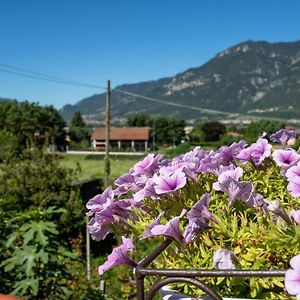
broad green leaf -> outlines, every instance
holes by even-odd
[[[16,281],[13,287],[14,287],[14,290],[12,292],[13,294],[24,295],[32,294],[33,295],[37,295],[39,286],[39,281],[37,278],[33,277],[27,277],[27,278],[20,281]]]
[[[23,225],[20,229],[23,234],[24,242],[25,245],[34,240],[35,244],[37,242],[41,244],[42,246],[46,246],[48,243],[48,237],[44,234],[47,232],[57,235],[58,233],[57,229],[56,231],[56,226],[57,225],[52,222],[38,221],[40,222],[32,221],[31,222]]]

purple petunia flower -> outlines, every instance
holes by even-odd
[[[279,166],[286,169],[291,167],[297,164],[300,158],[298,153],[293,149],[287,149],[285,150],[281,149],[279,150],[275,150],[272,155],[274,160],[277,164]]]
[[[300,197],[300,177],[294,177],[291,179],[288,178],[289,182],[287,188],[290,193],[293,197]]]
[[[229,166],[221,167],[219,171],[218,172],[218,182],[213,184],[213,188],[217,190],[221,190],[221,186],[220,185],[225,183],[229,178],[238,181],[239,179],[243,174],[243,169],[239,167],[236,167],[232,165]]]
[[[287,170],[286,174],[285,174],[288,180],[288,181],[292,181],[294,177],[295,178],[300,177],[300,165],[299,163],[295,166],[293,166]]]
[[[264,198],[261,194],[257,193],[252,193],[249,199],[246,201],[244,202],[247,204],[251,207],[256,209],[257,211],[267,215],[269,215],[269,211],[268,207],[269,205],[269,201]]]
[[[172,173],[168,174],[169,173],[162,175],[154,177],[153,176],[153,181],[155,184],[154,188],[156,193],[158,194],[162,194],[166,193],[173,192],[185,186],[185,185],[187,181],[186,175],[182,171],[180,168]]]
[[[135,164],[135,165],[133,168],[133,170],[132,175],[136,175],[147,174],[151,176],[155,173],[153,172],[157,169],[160,159],[161,161],[162,156],[160,155],[154,157],[154,154],[148,154],[143,160]]]
[[[144,232],[143,239],[146,238],[152,237],[154,235],[151,233],[151,229],[152,230],[154,226],[160,225],[160,220],[162,216],[163,216],[165,212],[161,212],[153,222],[147,226],[146,227]]]
[[[142,201],[145,197],[149,197],[152,199],[158,199],[159,197],[159,196],[155,191],[153,180],[153,178],[149,178],[145,185],[145,187],[139,191],[134,194],[134,200],[138,202]]]
[[[111,231],[111,230],[108,225],[112,222],[103,222],[102,220],[99,222],[97,222],[95,218],[91,218],[91,219],[88,224],[89,233],[90,233],[93,240],[98,240],[96,241],[104,240],[106,237]]]
[[[261,137],[258,140],[249,147],[242,150],[241,151],[237,156],[238,159],[250,162],[256,166],[261,165],[265,158],[269,157],[271,155],[271,151],[272,147],[268,142],[268,140]]]
[[[131,238],[122,237],[122,245],[119,246],[113,249],[112,253],[109,255],[107,260],[103,265],[99,266],[98,273],[99,271],[99,275],[101,275],[106,271],[111,268],[115,266],[122,265],[128,265],[133,268],[137,265],[132,259],[128,257],[127,253],[135,249],[133,242]]]
[[[220,249],[214,253],[213,260],[213,265],[216,269],[225,270],[229,270],[236,269],[234,262],[237,262],[237,259],[233,252],[229,250],[224,249]]]
[[[300,210],[292,210],[290,214],[290,215],[295,222],[300,225]]]
[[[210,221],[216,222],[216,219],[213,217],[208,208],[209,204],[209,201],[211,197],[211,195],[207,193],[206,193],[202,195],[200,199],[190,210],[187,214],[188,221],[189,220],[193,221],[201,219],[204,223],[207,220],[212,220]]]
[[[222,183],[214,183],[212,187],[216,190],[223,191],[229,198],[229,203],[230,205],[234,203],[236,199],[239,199],[246,203],[251,195],[253,191],[253,186],[251,182],[243,181],[245,182],[239,182],[229,177],[227,180]]]
[[[189,222],[187,226],[183,235],[186,244],[194,240],[197,234],[202,230],[209,228],[208,223],[207,221],[210,220],[214,222],[217,222],[208,209],[208,203],[211,197],[209,193],[205,193],[201,198],[191,209],[187,214],[187,219],[188,217]]]
[[[292,224],[292,222],[289,216],[282,205],[281,204],[278,200],[273,200],[275,201],[267,201],[268,203],[268,207],[269,211],[272,211],[275,215],[276,216],[281,218],[288,224]]]
[[[154,222],[155,222],[154,226],[150,225],[150,230],[145,231],[146,237],[144,234],[144,238],[147,238],[157,236],[164,236],[178,241],[182,243],[184,242],[183,236],[179,228],[179,224],[180,220],[184,215],[186,212],[185,208],[179,216],[173,218],[164,225],[159,224],[159,220],[156,219]]]
[[[289,140],[295,138],[296,136],[296,134],[294,130],[290,130],[282,129],[278,131],[270,136],[270,140],[274,142],[278,142],[281,143],[281,144],[284,149],[286,145]]]
[[[191,242],[196,238],[197,234],[201,231],[209,228],[207,222],[203,222],[200,218],[200,220],[189,220],[189,222],[187,226],[183,235],[184,239],[184,243],[187,244]]]
[[[108,187],[102,194],[99,194],[94,197],[87,202],[86,207],[86,208],[90,210],[90,211],[88,214],[89,216],[94,214],[94,213],[102,210],[108,202],[113,201],[114,197],[114,193],[111,188],[112,187]]]
[[[243,148],[244,149],[247,145],[248,144],[244,141],[242,140],[237,143],[235,142],[233,143],[229,146],[223,146],[219,148],[219,149],[213,157],[213,160],[217,162],[220,165],[226,166],[232,164],[237,158],[237,156]]]
[[[285,275],[285,287],[287,291],[290,295],[296,295],[297,299],[298,300],[300,300],[300,254],[299,254],[295,256],[290,260],[290,266],[293,268],[288,270],[287,271]]]

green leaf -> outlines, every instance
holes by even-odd
[[[20,229],[20,230],[23,234],[24,242],[25,245],[29,244],[29,242],[33,241],[38,243],[42,245],[42,246],[46,246],[48,243],[48,238],[45,234],[44,232],[48,232],[53,234],[57,236],[58,232],[56,229],[56,224],[52,222],[38,221],[40,222],[32,221],[31,222],[23,225]]]
[[[36,278],[34,277],[26,277],[28,278],[15,282],[14,287],[13,285],[14,289],[12,292],[14,294],[22,295],[26,295],[31,294],[35,296],[38,294],[39,282],[40,281]]]

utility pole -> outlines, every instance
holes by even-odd
[[[152,137],[152,151],[155,152],[155,120],[153,117],[153,122]]]
[[[105,177],[104,179],[105,187],[109,186],[108,185],[109,176],[110,172],[110,163],[109,154],[110,134],[110,92],[111,94],[110,87],[110,80],[107,80],[107,84],[106,101],[106,105],[105,124],[106,133],[105,150],[105,168],[104,172]]]

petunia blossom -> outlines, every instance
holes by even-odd
[[[290,193],[293,197],[300,197],[300,177],[295,177],[291,179],[288,179],[289,181],[287,188]]]
[[[164,211],[160,213],[152,223],[147,226],[146,226],[143,237],[144,238],[152,237],[154,235],[151,232],[152,228],[158,225],[160,225],[160,220],[164,214],[165,213]]]
[[[298,224],[300,225],[300,210],[292,210],[290,214],[291,218]]]
[[[178,241],[182,243],[184,242],[183,236],[180,230],[179,225],[180,220],[184,215],[187,212],[184,208],[179,216],[174,217],[164,225],[159,224],[152,226],[151,226],[150,230],[145,231],[146,237],[144,234],[144,238],[149,237],[160,236],[164,236]],[[155,221],[155,222],[159,223],[156,221]]]
[[[286,145],[289,140],[295,138],[296,136],[296,134],[294,130],[291,130],[281,129],[270,136],[270,140],[274,142],[278,142],[281,143],[281,144],[284,149]]]
[[[193,220],[193,221],[201,219],[204,223],[207,220],[212,220],[210,221],[216,222],[216,219],[213,217],[208,208],[209,206],[209,201],[211,197],[211,195],[207,193],[206,193],[202,195],[200,199],[190,210],[187,214],[188,221],[189,220]]]
[[[222,166],[218,172],[218,182],[217,182],[213,184],[213,188],[216,190],[222,190],[222,189],[221,185],[225,183],[228,179],[233,179],[237,181],[239,180],[239,179],[243,174],[243,169],[239,167],[236,167],[232,165],[224,167],[223,168]]]
[[[101,275],[106,271],[114,267],[114,266],[123,265],[127,265],[133,268],[137,265],[132,259],[128,257],[127,253],[135,249],[133,242],[131,238],[127,238],[123,236],[122,237],[122,244],[119,246],[113,249],[112,253],[109,255],[107,261],[102,265],[98,268],[99,275]]]
[[[186,245],[187,244],[194,240],[198,233],[203,230],[209,228],[208,223],[209,219],[210,220],[214,222],[217,222],[215,218],[213,217],[208,208],[208,203],[211,197],[210,194],[206,193],[204,194],[203,194],[201,198],[190,210],[187,214],[187,217],[189,221],[188,225],[186,226],[184,234],[183,234]]]
[[[185,245],[186,244],[188,244],[193,241],[196,237],[201,231],[209,228],[209,226],[207,222],[202,222],[204,221],[200,219],[198,220],[189,220],[189,222],[185,229],[183,236]]]
[[[166,193],[173,192],[185,186],[187,181],[186,175],[181,171],[183,170],[179,169],[170,174],[160,175],[162,176],[153,177],[153,181],[155,185],[154,188],[156,193],[158,194],[162,194]]]
[[[251,195],[253,191],[253,187],[252,183],[247,181],[239,182],[231,178],[228,178],[227,180],[222,183],[214,183],[213,185],[213,189],[223,191],[229,198],[229,203],[230,205],[234,203],[237,199],[239,199],[246,203]]]
[[[242,150],[241,151],[237,156],[237,158],[242,160],[251,162],[253,165],[258,166],[262,164],[264,160],[265,159],[271,155],[271,153],[272,145],[269,144],[267,139],[260,137],[255,143],[251,144],[251,146]]]
[[[213,265],[216,269],[225,270],[229,270],[236,269],[234,262],[237,262],[237,260],[233,252],[229,250],[224,249],[220,249],[214,253],[213,260]]]
[[[282,205],[281,204],[278,200],[273,200],[275,201],[267,201],[268,203],[268,209],[274,213],[276,218],[276,216],[282,218],[286,223],[291,224],[292,224],[292,222],[289,216]]]
[[[92,214],[99,211],[103,209],[106,203],[113,200],[114,196],[114,192],[112,191],[111,187],[109,187],[101,194],[99,194],[95,196],[87,202],[86,207],[91,211],[87,214],[89,215],[93,215]]]
[[[272,155],[274,160],[277,164],[279,166],[286,169],[291,167],[297,164],[300,158],[298,153],[293,149],[288,149],[282,150],[284,149],[278,149],[280,150],[275,150]]]
[[[133,168],[132,176],[133,175],[148,174],[152,176],[154,173],[154,172],[158,166],[160,160],[162,156],[160,155],[159,155],[155,157],[154,154],[148,154],[143,160],[135,164],[135,165]]]
[[[229,146],[223,146],[219,148],[219,149],[213,157],[213,160],[218,162],[219,166],[220,165],[226,166],[232,164],[236,160],[237,156],[243,148],[244,149],[247,145],[248,144],[244,141],[242,140],[237,143],[235,142],[233,143]]]
[[[300,167],[299,162],[297,165],[290,167],[287,171],[285,175],[287,177],[288,181],[293,181],[293,179],[299,177],[300,179]]]
[[[290,260],[290,265],[292,269],[287,270],[285,276],[285,287],[287,291],[290,295],[296,295],[297,299],[298,300],[300,300],[300,254],[299,254],[295,256]]]

